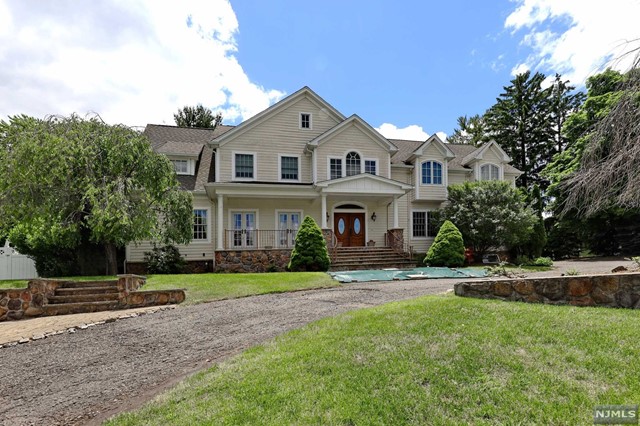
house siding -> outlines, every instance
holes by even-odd
[[[444,157],[434,144],[430,144],[423,152],[421,156],[415,160],[415,174],[416,180],[414,184],[416,189],[416,195],[415,200],[426,200],[430,199],[445,200],[447,196],[448,175],[447,162]],[[421,170],[422,164],[427,161],[437,161],[443,165],[442,181],[442,185],[428,184],[422,184],[422,174]]]
[[[390,178],[390,157],[388,151],[372,140],[370,136],[366,134],[355,124],[351,124],[337,134],[332,136],[327,140],[323,141],[316,149],[318,181],[324,181],[329,179],[328,170],[328,158],[338,157],[342,158],[343,174],[345,169],[345,158],[348,153],[352,151],[358,152],[361,157],[361,161],[364,166],[364,159],[377,159],[377,175],[388,178]]]
[[[299,156],[300,160],[300,181],[308,183],[312,181],[312,158],[310,154],[305,155],[304,150],[307,142],[335,126],[338,122],[305,97],[272,116],[267,120],[246,131],[229,142],[218,148],[220,171],[219,177],[221,182],[234,181],[232,166],[234,152],[255,152],[257,159],[253,159],[257,166],[256,181],[279,182],[278,167],[279,156],[288,154]],[[299,116],[301,112],[312,113],[312,129],[299,129]]]
[[[208,209],[209,216],[208,221],[208,241],[193,241],[187,245],[181,244],[176,246],[187,261],[193,261],[212,260],[214,257],[215,231],[215,207],[206,196],[195,196],[193,200],[193,209]],[[126,248],[126,257],[128,262],[144,262],[145,252],[150,252],[153,248],[153,241],[143,241],[136,244],[129,244]]]

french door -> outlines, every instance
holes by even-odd
[[[241,248],[254,247],[256,244],[255,219],[256,215],[255,212],[232,212],[233,230],[233,247],[243,247]]]
[[[295,242],[295,237],[300,224],[300,213],[296,212],[278,212],[278,221],[277,242],[279,247],[292,247]]]

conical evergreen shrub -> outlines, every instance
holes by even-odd
[[[442,266],[455,267],[463,265],[465,258],[464,253],[465,249],[461,232],[458,229],[451,221],[447,220],[442,225],[433,243],[430,247],[424,260],[424,263],[430,266]]]
[[[327,271],[330,265],[330,261],[326,245],[326,242],[321,230],[312,217],[306,216],[298,230],[288,267],[289,271]]]

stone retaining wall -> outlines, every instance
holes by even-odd
[[[640,273],[626,273],[620,274],[585,276],[576,276],[499,280],[468,282],[462,282],[455,284],[455,294],[459,296],[536,303],[541,303],[558,305],[565,304],[577,306],[599,306],[640,309]]]
[[[33,279],[28,282],[27,288],[17,289],[0,289],[0,321],[11,320],[17,320],[28,317],[36,317],[46,314],[44,307],[48,304],[48,298],[54,295],[57,287],[69,281],[50,279]],[[138,275],[127,274],[118,276],[117,284],[118,292],[118,308],[122,309],[180,303],[185,300],[185,290],[163,290],[139,291],[140,287],[146,282],[146,278]],[[65,307],[62,304],[56,306]]]
[[[227,251],[216,251],[215,255],[216,259],[215,272],[280,272],[285,271],[290,260],[291,250],[287,249],[269,249],[265,250]]]

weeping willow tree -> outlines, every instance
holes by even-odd
[[[612,207],[622,209],[640,209],[640,56],[637,56],[633,66],[623,79],[620,97],[607,114],[599,120],[592,130],[586,134],[586,142],[578,169],[561,182],[561,187],[567,196],[563,204],[563,213],[576,212],[581,217],[593,216]]]

